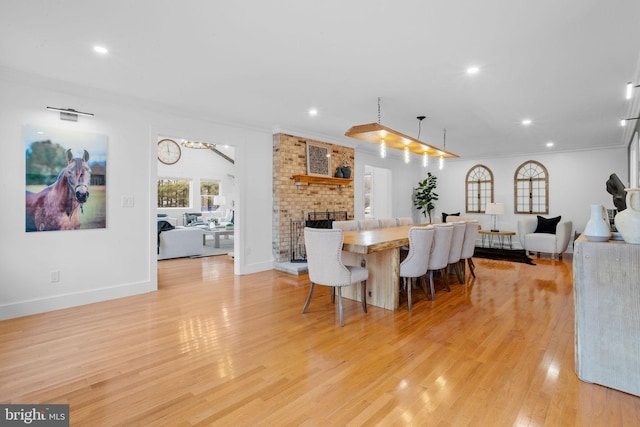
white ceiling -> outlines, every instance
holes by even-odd
[[[0,67],[8,71],[42,75],[153,104],[159,109],[192,114],[208,120],[270,130],[277,129],[309,137],[321,137],[333,142],[358,143],[343,134],[351,125],[378,122],[377,97],[381,97],[381,123],[416,138],[419,114],[429,116],[423,123],[420,139],[442,147],[443,128],[447,129],[447,149],[464,157],[540,152],[548,141],[555,141],[555,150],[626,146],[628,139],[618,120],[632,112],[632,102],[623,98],[625,82],[640,78],[638,63],[640,56],[640,1],[636,0],[404,0],[285,0],[281,1],[155,0],[1,0],[0,5]],[[91,50],[95,44],[106,46],[111,53],[102,57]],[[469,65],[479,65],[481,71],[473,77],[464,72]],[[320,111],[315,118],[306,113],[312,106]],[[534,122],[526,128],[520,122],[529,117]]]

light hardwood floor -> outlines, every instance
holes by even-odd
[[[365,315],[357,302],[345,301],[345,327],[340,327],[326,287],[318,286],[308,314],[300,314],[309,288],[307,275],[298,277],[275,271],[234,277],[232,261],[226,256],[159,262],[159,292],[0,322],[0,403],[69,403],[72,426],[102,426],[263,425],[268,426],[371,425],[471,426],[640,426],[640,398],[579,380],[574,372],[573,303],[570,260],[535,259],[536,266],[476,259],[477,277],[466,285],[452,284],[450,294],[438,286],[436,301],[428,301],[422,292],[414,291],[413,313],[406,312],[406,300],[396,313],[373,307]]]

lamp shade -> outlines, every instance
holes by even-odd
[[[504,214],[504,203],[488,203],[485,212],[485,214],[494,215],[500,215]]]
[[[214,205],[220,206],[226,204],[226,200],[224,196],[214,196],[214,200],[213,201]]]

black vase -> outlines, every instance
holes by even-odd
[[[334,177],[339,178],[343,178],[343,175],[342,168],[338,167],[337,169],[336,167],[336,173],[335,171]]]
[[[345,178],[350,178],[351,176],[351,169],[349,166],[345,166],[345,167],[340,168],[342,172],[342,177]]]

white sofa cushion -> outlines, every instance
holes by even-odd
[[[164,231],[160,233],[160,242],[159,247],[158,260],[173,258],[185,257],[202,254],[203,248],[203,230],[197,227],[179,227],[172,230]]]

